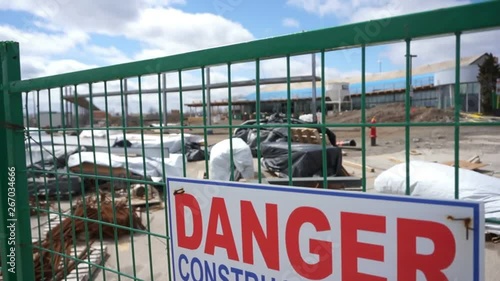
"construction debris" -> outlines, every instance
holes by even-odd
[[[377,123],[402,122],[406,120],[405,103],[388,103],[386,104],[379,104],[371,108],[365,109],[365,114],[368,119],[367,123],[372,116],[377,116]],[[454,111],[450,109],[440,109],[432,107],[413,107],[410,116],[410,120],[413,122],[452,122],[454,117]],[[360,110],[351,110],[353,111],[339,112],[327,117],[327,122],[344,123],[361,123],[361,114]]]
[[[342,155],[340,147],[329,146],[323,149],[322,145],[301,143],[294,143],[290,145],[291,151],[287,142],[268,142],[261,145],[262,160],[261,163],[262,167],[268,171],[276,174],[280,177],[304,177],[323,176],[323,163],[322,159],[324,149],[327,159],[326,163],[327,177],[340,176],[342,172]],[[289,156],[292,160],[292,166],[289,168]]]
[[[162,202],[161,198],[157,190],[151,186],[143,185],[145,184],[135,184],[131,186],[131,194],[130,205],[134,207],[149,207],[155,205],[161,204]]]
[[[467,161],[459,160],[459,167],[461,168],[475,171],[487,166],[488,166],[487,164],[479,163],[472,163]],[[455,165],[455,161],[449,161],[441,163],[445,165],[454,167]]]
[[[490,242],[496,244],[500,243],[500,235],[492,233],[486,233],[485,237],[485,241],[488,242]]]
[[[137,229],[144,230],[145,228],[140,218],[135,211],[130,210],[125,201],[112,202],[103,192],[100,197],[93,195],[86,198],[75,205],[70,218],[66,217],[61,223],[50,230],[47,234],[44,240],[34,243],[34,254],[35,274],[36,280],[63,280],[66,274],[77,265],[73,259],[63,258],[64,255],[70,256],[74,238],[80,235],[85,235],[90,239],[101,239],[101,232],[104,239],[116,239],[115,235],[119,237],[123,235],[130,234],[131,229]],[[86,248],[73,258],[80,260],[85,259],[90,253],[89,248]],[[117,227],[98,223],[89,220],[93,220],[111,224],[116,222]],[[52,249],[50,253],[39,248],[46,249]],[[53,252],[62,254],[61,255],[53,254]],[[80,219],[85,217],[87,221]],[[130,229],[118,227],[122,226]]]
[[[292,135],[292,141],[295,142],[302,143],[321,144],[322,138],[320,134],[317,129],[307,128],[293,128],[291,129]]]
[[[460,113],[462,119],[466,122],[500,122],[500,117],[496,116],[485,116],[479,113],[467,113],[464,112]]]
[[[39,214],[40,214],[40,209],[45,210],[41,212],[45,212],[51,209],[53,204],[54,203],[52,203],[45,201],[37,200],[37,198],[33,196],[30,196],[29,198],[30,214],[32,216]]]
[[[477,155],[474,156],[467,160],[467,162],[474,163],[481,163],[480,157]]]
[[[241,138],[232,138],[232,154],[231,151],[231,143],[229,139],[222,141],[213,146],[211,154],[209,175],[211,179],[218,180],[229,180],[231,173],[231,157],[232,155],[234,167],[235,179],[243,178],[250,179],[254,177],[254,166],[251,149]]]
[[[246,128],[242,127],[235,130],[233,135],[240,138],[248,144],[252,150],[252,154],[255,158],[257,154],[257,143],[259,138],[261,146],[266,143],[284,142],[288,142],[288,129],[281,127],[274,128],[268,127],[263,127],[258,130],[253,128]],[[259,121],[261,125],[270,124],[285,124],[289,122],[292,124],[306,124],[310,125],[312,124],[298,119],[292,118],[288,120],[283,116],[277,113]],[[309,127],[302,133],[309,134],[309,138],[301,135],[300,131],[295,130],[296,138],[295,137],[296,142],[305,142],[306,138],[309,144],[312,141],[318,143],[319,138],[322,131],[319,124],[316,128],[311,128]],[[330,129],[326,128],[325,130],[325,134],[328,139],[327,145],[331,145],[336,146],[336,136]],[[241,124],[245,126],[257,124],[257,120],[249,120]],[[292,129],[292,135],[289,140],[294,141],[294,137],[293,136],[294,132]],[[316,130],[316,134],[312,132]],[[257,135],[258,131],[260,135]]]
[[[470,170],[477,171],[484,167],[488,166],[487,164],[483,164],[480,159],[480,158],[477,154],[466,161],[460,160],[459,161],[459,167],[462,168]],[[443,162],[442,164],[454,167],[455,165],[455,161],[450,161],[446,162]]]

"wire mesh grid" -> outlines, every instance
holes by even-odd
[[[2,132],[2,141],[24,141],[24,146],[5,146],[6,158],[4,165],[14,167],[23,178],[16,191],[18,205],[24,210],[16,215],[24,221],[18,230],[20,260],[25,261],[23,274],[3,274],[6,280],[171,280],[167,209],[165,205],[165,178],[169,176],[192,177],[211,179],[209,157],[212,146],[211,136],[215,130],[229,140],[229,181],[237,181],[241,176],[235,168],[233,152],[235,134],[242,130],[255,130],[255,146],[256,176],[252,181],[259,183],[267,182],[261,163],[263,156],[260,147],[264,141],[262,131],[279,128],[291,137],[295,129],[311,129],[318,132],[321,154],[320,187],[330,187],[329,150],[342,150],[328,136],[328,131],[338,128],[361,128],[361,166],[366,168],[366,129],[373,127],[405,127],[406,194],[410,194],[410,128],[423,126],[450,127],[454,129],[455,198],[459,198],[459,139],[461,126],[498,126],[498,123],[474,123],[460,122],[460,32],[500,26],[497,17],[476,17],[482,20],[448,28],[415,27],[409,36],[395,27],[406,22],[425,22],[431,18],[452,21],[457,13],[474,12],[480,15],[498,7],[498,2],[475,5],[391,19],[386,31],[364,42],[352,41],[351,27],[341,27],[219,48],[153,60],[25,81],[14,75],[3,79],[4,93],[16,95],[2,99],[4,108],[11,107],[12,111],[1,115],[4,124],[26,124],[20,128],[12,127]],[[327,112],[326,91],[326,56],[341,47],[361,48],[361,107],[359,123],[339,123],[328,121],[326,114],[322,114],[318,123],[295,122],[291,61],[295,55],[312,54],[319,57],[320,81],[319,107],[321,112]],[[455,33],[456,76],[454,122],[411,122],[410,80],[411,38]],[[370,45],[394,40],[406,42],[406,66],[405,119],[399,122],[373,124],[367,121],[366,106],[366,48]],[[286,103],[281,122],[268,123],[261,109],[264,103],[261,95],[262,65],[266,60],[281,58],[285,64]],[[235,121],[234,72],[240,64],[248,64],[253,72],[249,85],[255,91],[255,123]],[[210,101],[210,68],[222,68],[227,105],[227,124],[213,124]],[[198,118],[196,113],[185,113],[187,96],[192,100],[201,99],[201,123],[188,124],[189,117]],[[196,141],[202,164],[189,168],[191,164],[186,157],[193,136],[199,135]],[[157,107],[157,123],[153,126],[146,119],[148,105]],[[367,170],[363,168],[361,173],[361,191],[366,191]],[[293,138],[287,137],[288,151],[292,151]],[[10,52],[18,52],[18,47],[13,43],[9,43]],[[48,115],[39,110],[42,103],[48,107]],[[286,177],[287,185],[294,185],[293,176]],[[293,158],[287,157],[287,166],[292,168]],[[336,35],[340,40],[324,40]],[[360,27],[365,28],[371,23],[363,23]],[[11,71],[3,65],[3,72]],[[129,114],[132,107],[136,114]]]

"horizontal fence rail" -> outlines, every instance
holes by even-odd
[[[337,189],[341,179],[343,191],[355,186],[358,191],[367,192],[367,129],[404,127],[405,195],[411,195],[411,129],[422,127],[449,128],[453,130],[454,197],[459,200],[460,127],[485,126],[498,129],[500,122],[477,122],[461,121],[460,65],[461,53],[461,39],[464,34],[500,28],[500,0],[468,5],[358,23],[140,61],[21,81],[18,43],[1,41],[0,155],[5,156],[0,162],[2,187],[15,185],[15,189],[1,188],[0,193],[0,211],[2,278],[8,280],[172,280],[166,200],[166,180],[169,176],[213,179],[219,176],[223,168],[214,168],[211,157],[217,143],[228,140],[226,162],[228,178],[223,180],[238,181],[242,178],[251,182]],[[414,40],[454,35],[455,79],[453,96],[454,106],[448,122],[419,122],[412,119],[411,47]],[[375,122],[367,111],[366,51],[368,47],[395,42],[405,43],[404,118],[393,122]],[[359,122],[352,121],[344,123],[328,120],[326,57],[330,52],[339,52],[352,48],[360,48],[361,89]],[[275,131],[284,136],[282,143],[288,152],[292,152],[297,142],[303,142],[302,132],[312,139],[321,156],[318,171],[309,177],[292,176],[294,160],[288,155],[279,179],[270,177],[262,164],[267,156],[261,147]],[[316,99],[306,106],[322,113],[315,124],[296,119],[295,100],[292,95],[292,84],[306,81],[320,84]],[[280,121],[274,122],[265,113],[265,101],[261,87],[265,84],[281,84],[286,86],[286,98],[283,102],[281,116],[272,115]],[[294,76],[291,67],[293,57],[306,54],[319,57],[320,73],[309,76]],[[245,113],[234,97],[237,87],[253,87],[255,116],[245,123],[234,112]],[[227,92],[227,124],[212,124],[211,91],[224,88]],[[352,176],[342,169],[342,153],[357,148],[361,151],[360,175]],[[262,66],[267,59],[283,58],[287,77],[272,79],[262,77]],[[361,142],[359,147],[343,147],[333,131],[348,128],[359,129]],[[237,160],[252,163],[252,175],[248,178],[235,162],[241,147],[240,138],[245,139],[252,157]],[[16,272],[8,271],[9,251],[9,219],[16,218],[15,239]],[[201,110],[198,119],[184,108],[187,93],[193,91],[201,95]],[[235,69],[241,63],[251,63],[251,79],[235,82]],[[156,124],[148,125],[145,104],[154,99],[157,107]],[[215,67],[221,68],[227,82],[210,83],[210,72]],[[92,107],[97,99],[105,100],[101,116]],[[174,114],[168,111],[174,100],[179,104],[174,121],[169,121]],[[48,105],[48,117],[38,110],[42,102]],[[128,113],[131,106],[139,109],[135,119]],[[8,207],[15,197],[14,216],[10,215]],[[186,81],[189,74],[199,85],[194,86]],[[197,124],[187,124],[188,116],[196,120]]]

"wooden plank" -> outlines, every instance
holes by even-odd
[[[412,155],[420,155],[423,154],[415,150],[411,150],[410,153]]]
[[[306,139],[304,137],[303,133],[303,129],[298,128],[297,130],[298,140],[301,143],[306,143]]]
[[[130,201],[130,205],[133,207],[146,207],[146,205],[152,206],[154,205],[161,204],[162,202],[160,198],[147,198],[150,199],[146,201],[146,199],[140,198],[132,198]]]
[[[467,162],[474,163],[481,163],[480,157],[477,155],[474,156],[467,160]]]
[[[95,166],[96,166],[97,175],[106,176],[110,176],[110,167],[106,166],[99,165],[94,165],[90,163],[83,163],[79,166],[71,167],[70,170],[74,173],[90,174],[94,174],[95,172]],[[113,176],[123,175],[127,175],[127,170],[123,168],[112,168],[111,167]],[[80,169],[81,166],[81,171]]]
[[[349,161],[343,160],[342,162],[344,165],[356,168],[363,169],[363,166],[359,163],[357,163]],[[368,172],[375,172],[375,170],[374,168],[367,165],[365,167]]]
[[[397,164],[401,163],[405,162],[405,161],[398,159],[394,157],[388,157],[388,160],[395,163],[399,163]]]
[[[321,144],[322,137],[321,136],[317,130],[315,129],[311,129],[311,132],[312,134],[316,144]]]
[[[459,167],[464,169],[473,170],[477,170],[486,166],[488,166],[488,164],[480,163],[471,163],[467,161],[461,160],[459,160]],[[448,162],[443,162],[442,164],[454,167],[455,166],[455,162],[453,161],[446,161]]]
[[[292,133],[292,141],[295,142],[304,143],[317,144],[321,144],[322,137],[317,130],[318,129],[308,128],[293,128],[291,129]]]
[[[305,129],[304,131],[303,129],[303,134],[302,134],[304,142],[307,143],[309,143],[314,144],[315,142],[314,137],[311,131],[307,129]]]

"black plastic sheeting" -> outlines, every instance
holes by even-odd
[[[265,127],[267,128],[260,128],[260,138],[261,148],[263,143],[288,142],[288,129],[283,127],[273,128]],[[243,128],[238,128],[233,135],[242,139],[250,146],[253,156],[257,157],[257,129]],[[273,114],[267,119],[260,120],[260,124],[287,124],[288,122],[286,118],[277,114]],[[329,129],[325,127],[325,135],[332,146],[337,147],[336,135]],[[295,118],[290,118],[290,124],[312,124]],[[257,120],[250,120],[243,123],[242,125],[252,125],[257,124]],[[322,133],[320,125],[318,124],[316,128],[320,134]]]
[[[273,143],[267,142],[261,144],[262,166],[269,171],[276,173],[280,177],[323,177],[323,168],[322,156],[323,150],[322,145],[314,144],[292,143],[290,152],[287,142],[277,142]],[[327,167],[327,176],[335,176],[341,174],[342,164],[342,153],[339,147],[330,146],[326,147]],[[292,159],[292,168],[288,169],[288,160],[289,154]]]
[[[198,143],[189,142],[185,144],[185,154],[188,162],[202,161],[205,160],[205,147],[203,146]],[[211,146],[207,147],[207,153],[208,155],[207,160],[209,159],[210,155]]]

